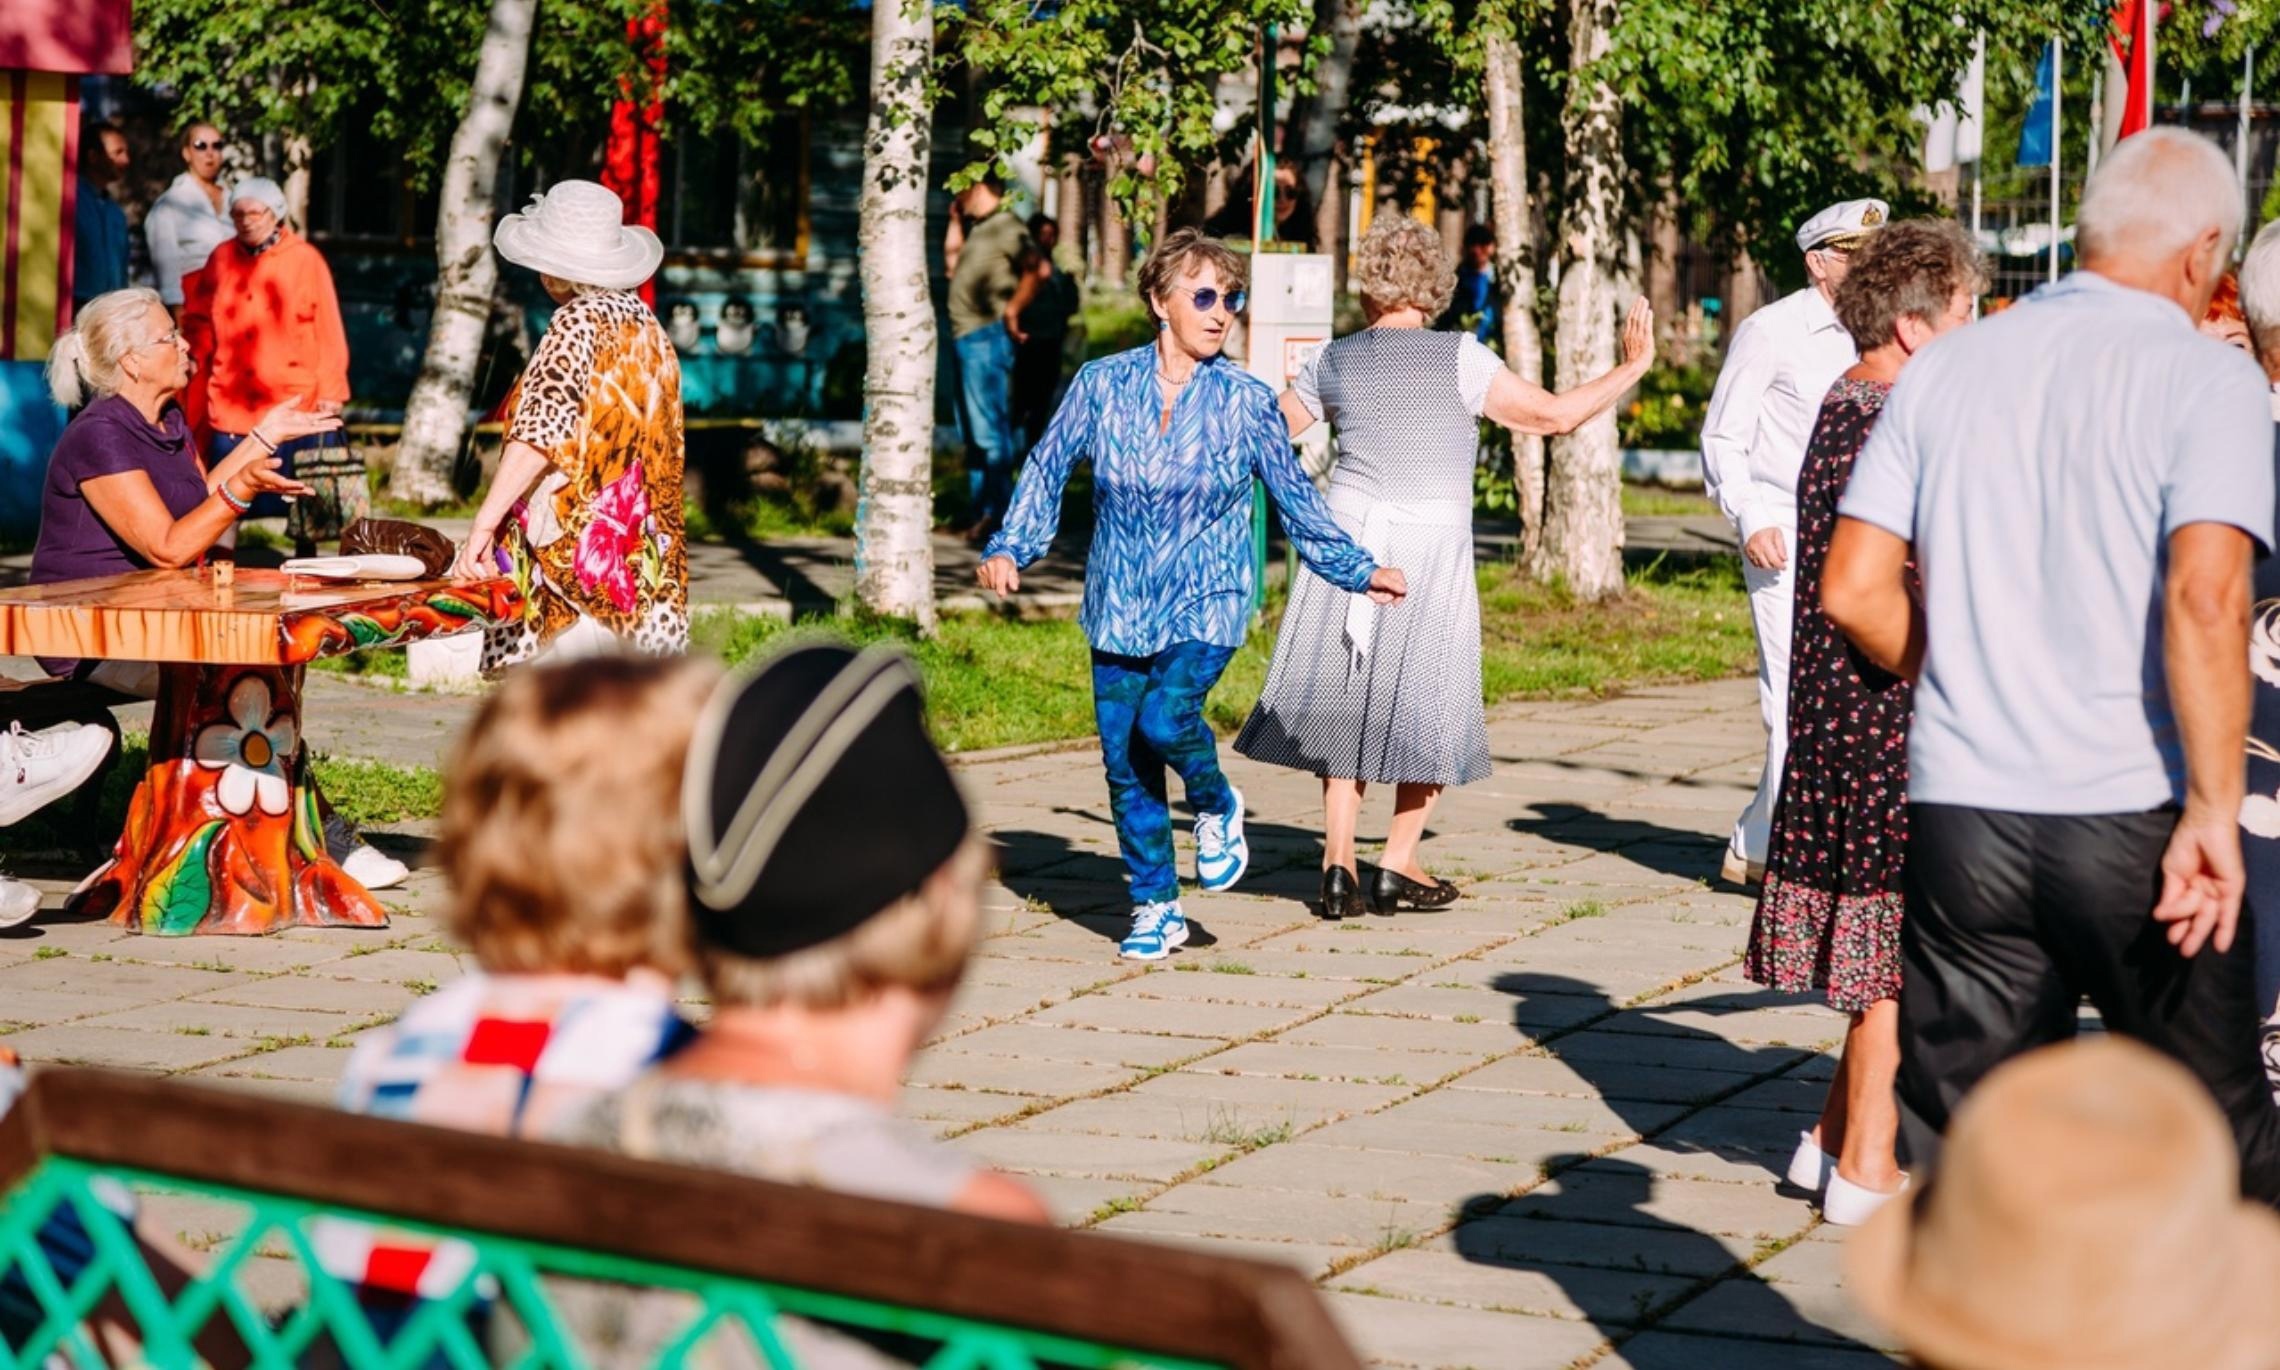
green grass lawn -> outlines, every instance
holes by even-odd
[[[1719,515],[1720,511],[1714,502],[1701,492],[1676,490],[1626,481],[1622,486],[1621,500],[1623,513],[1630,517]]]

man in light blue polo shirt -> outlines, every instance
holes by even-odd
[[[2227,159],[2203,138],[2163,128],[2128,139],[2089,184],[2076,227],[2083,269],[2013,308],[1929,345],[1905,371],[1851,477],[1825,576],[1824,607],[1869,657],[1919,679],[1909,753],[1911,798],[1899,1088],[1910,1152],[1925,1163],[1959,1098],[2004,1058],[2073,1035],[2079,1001],[2087,995],[2111,1030],[2139,1038],[2192,1068],[2227,1111],[2242,1147],[2244,1189],[2280,1200],[2280,1119],[2262,1075],[2249,939],[2233,937],[2244,882],[2237,821],[2243,786],[2249,565],[2273,537],[2272,423],[2263,374],[2244,354],[2195,332],[2240,227],[2239,191]],[[1910,600],[1901,577],[1911,555],[1922,575],[1922,605]]]

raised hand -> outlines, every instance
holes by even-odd
[[[336,431],[344,425],[336,406],[311,408],[305,407],[298,396],[274,407],[257,422],[252,432],[256,438],[274,446],[312,435]]]
[[[1644,295],[1635,298],[1626,318],[1623,334],[1623,355],[1626,364],[1642,371],[1654,361],[1656,346],[1653,309]]]

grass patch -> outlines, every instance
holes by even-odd
[[[1630,517],[1663,517],[1720,516],[1721,512],[1713,501],[1702,493],[1659,486],[1624,482],[1621,488],[1621,505],[1623,513]]]
[[[399,648],[368,650],[320,658],[310,663],[310,669],[327,673],[352,677],[398,681],[408,679],[408,650]]]
[[[434,768],[421,766],[409,767],[361,759],[332,758],[320,755],[313,757],[314,772],[325,796],[341,814],[357,825],[434,818],[440,812],[441,778]]]

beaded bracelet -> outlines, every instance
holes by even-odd
[[[251,510],[251,501],[242,501],[227,488],[226,483],[215,486],[215,493],[230,507],[238,514],[243,515]]]

